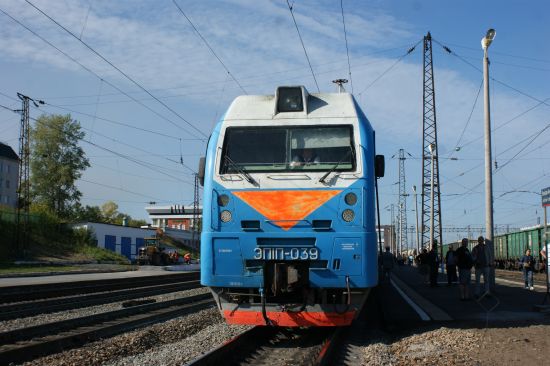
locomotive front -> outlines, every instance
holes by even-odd
[[[332,326],[350,324],[365,301],[370,288],[377,284],[377,246],[374,211],[374,133],[368,121],[350,94],[309,94],[303,86],[279,87],[273,96],[241,96],[234,101],[211,135],[199,175],[204,184],[203,219],[201,242],[201,283],[211,289],[220,310],[228,323],[241,324],[291,326]]]

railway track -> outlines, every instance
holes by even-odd
[[[267,365],[271,366],[284,365],[318,365],[324,354],[325,345],[339,328],[334,327],[320,328],[297,328],[254,327],[236,337],[230,341],[188,364],[188,366],[233,365]]]
[[[187,364],[188,366],[247,365],[283,366],[292,365],[312,365],[329,366],[336,365],[357,365],[357,360],[361,358],[362,345],[368,343],[373,331],[379,331],[384,325],[384,315],[380,291],[373,289],[363,309],[351,326],[343,327],[284,328],[269,327],[265,326],[252,328],[248,330],[222,345]]]
[[[5,303],[19,302],[50,298],[70,296],[82,294],[102,292],[149,286],[163,284],[176,283],[186,281],[199,280],[200,276],[199,272],[185,272],[166,275],[120,278],[99,280],[79,281],[73,282],[18,286],[0,287],[0,302]]]
[[[200,287],[200,281],[196,280],[191,281],[152,285],[148,286],[95,293],[82,294],[62,297],[48,298],[41,300],[35,300],[11,303],[0,305],[0,320],[5,320],[26,317],[30,316],[86,307],[152,296],[191,289]],[[99,288],[104,289],[103,284]]]
[[[0,333],[0,358],[2,364],[19,363],[42,356],[81,346],[86,343],[103,338],[110,337],[134,329],[158,322],[199,311],[215,305],[210,294],[202,294],[190,297],[148,304],[67,320],[29,327],[6,332]]]

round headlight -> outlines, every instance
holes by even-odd
[[[357,196],[353,193],[349,193],[345,195],[345,200],[346,204],[350,205],[350,206],[354,205],[357,201]]]
[[[225,210],[221,212],[220,217],[221,221],[225,223],[231,221],[232,217],[231,211]]]
[[[355,216],[354,211],[350,209],[345,209],[342,213],[342,217],[344,221],[349,222],[353,221],[353,220]]]
[[[229,201],[229,196],[224,194],[218,197],[218,205],[224,207],[228,205]]]

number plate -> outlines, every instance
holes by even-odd
[[[319,252],[317,248],[267,248],[264,247],[260,248],[254,248],[254,259],[261,260],[317,260],[319,257]]]

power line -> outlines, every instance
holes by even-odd
[[[533,61],[537,62],[550,63],[550,60],[533,58],[531,57],[522,56],[510,54],[496,51],[491,51],[492,54],[497,54],[510,57],[524,59]],[[452,43],[448,43],[449,45],[461,48],[472,50],[479,52],[479,49],[477,48],[470,47],[456,44]]]
[[[139,160],[132,157],[102,146],[91,141],[81,138],[80,140],[100,149],[111,153],[122,158],[144,167],[162,174],[186,184],[192,185],[192,183],[188,182],[172,175],[161,170],[154,164]],[[68,132],[58,128],[50,126],[60,132],[68,135]],[[38,120],[35,118],[29,118],[35,121]],[[20,111],[12,110],[13,112],[17,113]],[[181,163],[174,160],[174,162],[179,164]],[[186,166],[189,169],[194,172],[192,169]],[[139,148],[133,147],[136,149],[140,150]]]
[[[546,103],[546,100],[541,100],[533,96],[514,87],[506,83],[495,78],[491,77],[491,80],[504,86],[520,94],[536,101],[550,106],[550,104]],[[460,60],[476,70],[481,73],[484,73],[480,68],[468,61],[462,56],[453,51],[449,48],[436,40],[434,40],[437,44],[441,46],[447,53],[452,55],[456,57]]]
[[[526,110],[515,116],[509,120],[501,124],[492,130],[492,132],[494,132],[498,130],[512,122],[520,117],[537,108],[543,104],[546,104],[543,102],[550,100],[550,98],[548,98],[544,101],[542,101],[533,106]],[[481,139],[484,136],[480,136],[462,145],[462,147],[464,147]]]
[[[316,78],[309,58],[302,38],[293,12],[293,6],[290,5],[289,0],[286,0],[287,4],[293,20],[296,29],[301,43],[310,69],[318,91],[320,94],[320,89]]]
[[[176,140],[181,140],[179,137],[162,133],[157,131],[147,129],[131,125],[127,123],[121,122],[106,118],[78,111],[72,109],[57,105],[49,103],[45,103],[45,105],[72,113],[74,113],[103,121],[117,125],[118,125],[148,133]],[[4,96],[10,99],[15,100],[15,99],[4,93],[0,91],[0,95]],[[205,141],[202,139],[196,138],[198,139],[182,139],[185,140],[196,140]],[[10,110],[12,109],[6,108]]]
[[[497,173],[499,171],[511,162],[522,152],[533,143],[535,139],[539,137],[543,132],[550,128],[550,122],[549,124],[537,133],[533,137],[530,141],[527,142],[525,146],[520,149],[515,155],[503,164],[497,169]]]
[[[342,20],[344,32],[346,49],[348,66],[348,71],[352,92],[353,95],[353,83],[351,69],[350,59],[349,54],[349,50],[347,36],[346,26],[345,22],[343,4],[343,0],[340,1],[341,8]]]
[[[360,95],[370,88],[371,86],[385,75],[391,70],[402,60],[408,55],[412,53],[415,49],[418,44],[423,41],[418,41],[415,45],[408,49],[406,53],[402,55],[391,65],[377,77],[358,94],[359,95]]]
[[[216,53],[207,41],[202,35],[193,23],[178,4],[175,0],[173,0],[174,5],[177,7],[180,12],[186,19],[206,46],[207,46],[212,53],[220,63],[226,71],[245,94],[249,94],[246,91],[234,76],[229,70],[224,63]]]
[[[44,42],[81,67],[85,70],[104,82],[122,94],[126,96],[143,107],[147,109],[162,119],[168,122],[178,128],[188,132],[193,136],[197,138],[197,136],[185,129],[153,109],[138,100],[112,83],[104,79],[99,75],[62,50],[34,31],[12,16],[4,10],[0,9],[0,12],[7,16],[22,27]]]
[[[31,2],[29,0],[25,0],[26,2],[38,11],[63,30],[81,43],[92,52],[112,67],[127,79],[158,102],[160,104],[179,118],[184,122],[190,127],[204,137],[209,137],[173,109],[163,102],[140,84],[119,68],[97,51],[85,42],[80,39],[73,33]]]
[[[455,145],[455,147],[451,152],[450,156],[451,158],[455,151],[458,151],[460,143],[469,124],[471,120],[479,95],[483,85],[483,78],[482,80],[479,87],[473,104],[468,118],[466,123]]]
[[[122,188],[117,187],[98,182],[92,181],[86,179],[80,178],[80,182],[81,181],[97,185],[108,188],[117,190],[136,195],[142,197],[146,197],[157,200],[162,200],[156,197],[152,196],[151,196],[141,193],[136,192]]]

